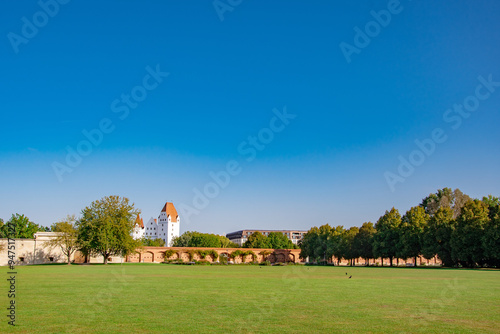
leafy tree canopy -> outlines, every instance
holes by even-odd
[[[262,233],[257,231],[257,232],[252,233],[244,244],[243,247],[248,248],[261,248],[259,249],[271,248],[269,245],[267,236],[263,235]]]
[[[155,239],[154,239],[143,237],[141,240],[141,244],[142,246],[151,247],[163,247],[165,246],[165,242],[164,240],[159,238]]]
[[[289,240],[287,236],[281,232],[270,232],[268,236],[267,237],[267,243],[269,247],[269,248],[276,249],[293,249],[294,245],[291,240]]]
[[[218,248],[238,248],[239,246],[231,242],[227,237],[219,235],[188,231],[184,233],[180,236],[173,239],[173,247],[204,247],[211,248],[209,247]]]
[[[75,225],[76,219],[74,215],[70,216],[67,216],[67,218],[59,222],[54,223],[51,228],[53,232],[58,232],[58,235],[46,243],[50,247],[59,247],[64,254],[67,258],[67,263],[70,264],[71,262],[71,256],[79,247],[77,240],[77,230]]]
[[[453,218],[457,218],[460,213],[461,209],[471,198],[458,189],[458,188],[453,191],[449,188],[444,188],[440,190],[438,190],[435,194],[431,194],[423,199],[420,205],[425,209],[426,213],[432,216],[435,214],[440,207],[447,207],[452,209],[453,213]]]
[[[29,220],[29,218],[23,215],[16,213],[15,215],[13,214],[9,221],[7,221],[4,225],[3,220],[0,223],[0,237],[5,238],[18,238],[33,239],[36,232],[41,231],[45,231],[45,228],[38,225]],[[9,233],[8,225],[13,225],[15,228],[14,234]]]
[[[398,228],[401,223],[401,217],[399,211],[393,207],[390,211],[386,211],[384,215],[380,217],[375,226],[377,232],[374,236],[373,243],[373,251],[376,257],[389,258],[392,266],[392,260],[396,255],[398,249],[399,237]]]
[[[135,217],[139,212],[135,209],[133,204],[130,204],[128,198],[122,198],[118,196],[109,196],[99,200],[95,201],[89,206],[82,210],[82,217],[77,224],[78,230],[78,242],[86,252],[102,255],[106,264],[110,256],[116,255],[125,256],[133,251],[140,246],[140,241],[133,240],[132,233],[135,222]]]

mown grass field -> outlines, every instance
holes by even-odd
[[[7,325],[7,267],[2,267],[3,274],[0,298],[2,317],[0,332],[29,333],[333,333],[371,332],[376,333],[500,333],[500,271],[402,268],[320,267],[289,266],[285,267],[235,266],[184,266],[144,264],[105,265],[61,265],[17,267],[16,328]],[[353,277],[348,280],[346,272]]]

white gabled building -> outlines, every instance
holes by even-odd
[[[138,213],[136,220],[134,228],[132,235],[134,239],[139,240],[137,239],[142,239],[144,236],[144,232],[145,230],[143,220]]]
[[[136,230],[138,237],[140,234],[139,230],[142,223],[142,234],[139,238],[143,237],[153,239],[164,239],[166,247],[171,246],[173,238],[180,236],[180,219],[174,206],[173,203],[167,202],[164,206],[158,218],[158,219],[151,218],[145,225],[142,220],[142,219],[138,217],[134,231],[134,239],[136,235]]]

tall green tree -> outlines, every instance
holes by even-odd
[[[329,230],[325,229],[322,234],[322,242],[327,244],[326,251],[326,256],[325,260],[330,261],[332,257],[336,257],[339,262],[346,256],[346,249],[343,238],[346,231],[343,226],[340,225],[335,227],[331,227]]]
[[[431,194],[422,200],[421,206],[425,209],[426,213],[432,216],[436,213],[439,208],[443,207],[447,207],[451,209],[453,213],[453,218],[456,219],[460,213],[462,208],[465,204],[465,203],[471,199],[468,195],[464,194],[460,189],[456,189],[452,191],[451,188],[445,188],[438,190],[435,194]]]
[[[154,239],[145,237],[144,237],[142,238],[141,239],[141,245],[147,247],[163,247],[165,246],[165,242],[163,239],[159,238]]]
[[[219,239],[220,246],[218,247],[223,248],[238,248],[241,247],[237,244],[233,242],[225,236],[219,235],[217,235]]]
[[[359,232],[359,227],[351,227],[350,229],[344,230],[341,236],[340,252],[342,257],[343,258],[349,261],[350,265],[353,266],[353,260],[360,257],[360,252],[355,246],[354,240],[356,236]]]
[[[303,237],[301,244],[301,250],[300,257],[304,259],[309,258],[310,260],[317,261],[319,258],[318,254],[316,251],[317,247],[315,246],[318,244],[320,236],[320,231],[318,227],[312,227]],[[321,254],[325,254],[322,251]]]
[[[197,232],[191,231],[187,231],[178,237],[174,237],[172,241],[172,246],[175,247],[189,247],[189,243],[191,239],[194,234],[199,233]]]
[[[301,245],[301,258],[305,258],[309,257],[309,259],[316,262],[321,260],[326,261],[338,252],[338,242],[335,242],[331,239],[338,234],[338,229],[333,229],[328,223],[319,227],[313,227],[303,237]]]
[[[194,233],[191,238],[189,242],[188,247],[210,247],[219,248],[221,244],[219,236],[213,234],[195,233]]]
[[[269,248],[276,249],[292,249],[295,247],[294,246],[291,240],[289,240],[287,236],[280,232],[270,232],[268,236],[267,237],[267,243],[269,247]]]
[[[271,248],[269,245],[267,236],[263,235],[262,233],[257,231],[251,234],[246,241],[243,246],[245,248],[256,248],[260,249]]]
[[[62,253],[67,257],[67,261],[68,265],[71,264],[71,256],[79,247],[77,240],[77,230],[75,225],[76,219],[74,215],[68,215],[65,219],[55,223],[51,227],[52,231],[58,233],[55,237],[50,240],[46,242],[46,245],[51,248],[57,247],[61,249]]]
[[[226,248],[238,248],[238,245],[230,241],[227,237],[219,235],[214,234],[202,233],[194,231],[187,231],[178,237],[174,238],[172,243],[172,247],[203,247]]]
[[[398,228],[399,237],[396,256],[403,259],[414,258],[414,263],[417,264],[417,258],[421,253],[424,230],[428,223],[430,217],[425,211],[423,207],[418,206],[410,208],[402,218],[401,223]]]
[[[486,257],[483,246],[483,239],[485,227],[489,222],[489,209],[485,203],[477,199],[468,201],[462,209],[461,213],[458,218],[455,230],[453,231],[451,243],[452,247],[452,257],[462,265],[468,267],[481,266],[485,264]]]
[[[493,195],[487,195],[489,196],[485,196],[482,198],[482,202],[488,207],[490,220],[492,220],[496,219],[499,214],[500,216],[500,198],[492,196]]]
[[[357,251],[360,257],[364,258],[368,262],[370,258],[374,258],[373,251],[373,238],[376,231],[372,222],[367,222],[363,223],[363,224],[354,238],[353,242],[353,246]]]
[[[136,248],[140,247],[140,241],[133,240],[132,233],[135,223],[135,217],[139,212],[134,208],[134,204],[130,204],[128,198],[122,198],[118,196],[109,196],[93,202],[90,206],[83,209],[81,219],[77,222],[78,234],[77,238],[79,243],[85,251],[103,256],[106,265],[110,256],[125,256],[133,252]]]
[[[500,198],[489,195],[488,197],[483,197],[482,202],[488,206],[489,214],[489,221],[486,225],[484,230],[483,241],[483,247],[485,254],[486,260],[486,264],[489,266],[500,267]]]
[[[45,231],[45,228],[41,227],[29,220],[29,218],[24,215],[17,214],[13,214],[9,220],[3,225],[3,219],[0,225],[0,237],[5,238],[12,238],[33,239],[35,233],[41,231]],[[14,233],[9,233],[8,225],[14,226]],[[12,229],[9,230],[12,232]]]
[[[374,247],[373,250],[375,257],[389,258],[391,267],[393,264],[393,259],[397,253],[399,241],[399,237],[398,228],[401,223],[401,216],[398,210],[393,207],[390,211],[386,211],[384,215],[380,217],[375,226],[377,232],[374,236],[373,243]]]
[[[447,207],[440,207],[432,217],[430,217],[428,225],[424,230],[422,241],[422,253],[425,258],[429,259],[437,255],[441,260],[444,266],[451,267],[456,264],[452,257],[452,249],[451,242],[452,234],[455,228],[456,222],[453,218],[453,212],[451,208]]]

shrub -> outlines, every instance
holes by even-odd
[[[219,258],[219,263],[223,265],[227,265],[228,263],[228,257],[224,254],[222,254]]]
[[[209,250],[208,252],[207,250],[207,255],[209,255],[212,259],[213,262],[217,261],[219,257],[219,255],[217,251],[213,250]]]
[[[174,250],[170,249],[164,252],[165,255],[165,259],[169,259],[170,258],[175,254],[177,253]]]
[[[197,250],[188,250],[187,252],[189,256],[189,261],[193,261],[194,257],[198,252]]]

